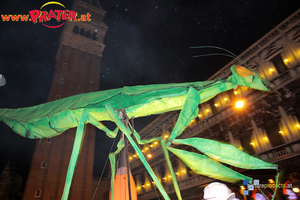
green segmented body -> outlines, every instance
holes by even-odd
[[[218,157],[220,150],[216,151],[212,149],[202,148],[200,144],[196,144],[191,141],[176,140],[192,119],[196,117],[198,112],[198,105],[209,100],[218,94],[229,90],[235,88],[239,85],[265,91],[269,91],[263,84],[264,79],[257,74],[240,66],[232,66],[231,69],[233,75],[225,80],[218,79],[211,81],[171,84],[165,84],[125,87],[122,88],[77,95],[32,107],[16,109],[0,109],[0,121],[2,121],[12,128],[16,133],[24,137],[33,139],[38,138],[50,138],[58,135],[70,128],[77,127],[75,139],[68,170],[62,199],[67,200],[77,160],[84,137],[84,128],[85,124],[89,123],[102,130],[110,137],[116,137],[118,128],[126,135],[147,170],[152,177],[161,193],[165,199],[169,198],[148,163],[130,135],[133,132],[137,142],[141,144],[152,142],[154,140],[160,140],[163,150],[170,171],[175,177],[167,150],[167,149],[175,154],[186,163],[187,166],[195,168],[195,172],[226,181],[234,182],[240,179],[252,179],[232,170],[231,170],[217,162],[208,162],[208,157],[190,152],[175,149],[170,147],[171,143],[175,141],[190,145],[203,151],[209,156],[214,158]],[[181,110],[179,117],[171,134],[168,141],[163,141],[162,137],[145,140],[140,140],[139,134],[132,130],[127,129],[122,123],[119,114],[126,113],[128,118],[135,117],[139,117],[163,113],[176,110]],[[276,165],[269,164],[264,162],[253,159],[236,149],[230,147],[228,148],[232,153],[251,160],[243,166],[253,169],[268,168],[276,168]],[[109,130],[100,121],[113,121],[119,127],[113,131]],[[110,154],[111,168],[115,170],[115,155],[123,147],[119,142],[118,149],[115,153]],[[230,164],[240,165],[239,161],[232,159],[226,153],[223,160]],[[173,183],[178,199],[182,199],[180,195],[179,187],[175,178],[173,178]],[[215,142],[204,141],[203,145],[211,144],[221,149],[226,147]],[[203,162],[202,165],[196,166],[199,164],[195,160]],[[208,165],[212,170],[204,170]],[[222,170],[226,170],[226,174],[222,174]],[[116,112],[121,110],[125,112]]]

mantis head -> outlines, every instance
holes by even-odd
[[[270,87],[274,87],[274,85],[266,80],[253,70],[239,65],[233,65],[231,68],[232,73],[233,75],[227,79],[229,81],[233,83],[241,86],[250,87],[250,88],[265,91],[271,91],[264,85],[266,85]]]

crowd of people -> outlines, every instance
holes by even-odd
[[[241,189],[236,187],[232,187],[230,188],[225,184],[218,182],[214,182],[208,185],[204,189],[203,200],[253,200],[251,199],[258,200],[270,200],[276,195],[274,199],[279,200],[300,200],[300,180],[293,174],[288,177],[283,177],[284,187],[278,188],[275,195],[275,188],[259,188],[261,189],[256,188],[249,193],[249,195],[242,195]]]

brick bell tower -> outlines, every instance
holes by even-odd
[[[91,92],[99,90],[100,72],[100,65],[103,51],[105,46],[103,40],[108,27],[103,22],[105,13],[102,9],[98,0],[74,0],[72,11],[73,10],[77,12],[78,16],[89,13],[91,21],[86,21],[66,22],[60,38],[60,43],[56,57],[55,71],[47,102],[78,94]],[[36,146],[23,197],[23,200],[50,199],[51,195],[54,200],[59,200],[62,196],[68,166],[73,145],[76,129],[71,129],[54,138],[44,139],[40,142],[38,141]],[[77,200],[91,199],[94,191],[93,184],[93,166],[95,138],[95,128],[91,126],[87,126],[84,141],[79,159],[77,163],[68,199]]]

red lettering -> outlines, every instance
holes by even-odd
[[[81,21],[86,21],[86,16],[85,15],[81,15]]]
[[[54,10],[50,10],[48,14],[47,19],[48,21],[52,19],[50,18],[53,18],[57,20],[58,19],[54,12],[52,11]]]
[[[22,21],[28,21],[29,15],[19,15],[19,17],[21,20]]]
[[[62,15],[63,10],[54,10],[55,14],[56,12],[57,17],[57,21],[60,22],[61,18],[61,13]]]
[[[29,11],[30,17],[31,18],[33,23],[37,23],[37,19],[40,15],[40,10],[31,10],[33,11]]]
[[[6,16],[8,15],[1,15],[2,19],[2,21],[9,21],[10,19],[10,15]]]
[[[44,22],[48,21],[47,18],[47,13],[48,15],[47,11],[41,11],[41,14],[39,18],[39,22]]]
[[[90,16],[91,16],[88,12],[86,16],[87,16],[87,21],[91,21]]]
[[[69,20],[72,21],[76,21],[76,19],[77,13],[74,11],[70,10],[69,13]]]
[[[10,15],[13,22],[14,21],[18,21],[19,20],[19,16],[17,15]]]
[[[62,14],[61,13],[62,19],[63,20],[68,20],[68,10],[64,10]]]

